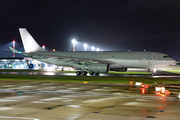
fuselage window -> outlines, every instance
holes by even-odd
[[[170,58],[170,56],[163,56],[163,58]]]

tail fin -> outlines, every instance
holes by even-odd
[[[19,30],[23,44],[25,51],[26,52],[30,52],[43,51],[47,51],[43,49],[42,49],[35,40],[26,29],[27,28],[19,28]]]

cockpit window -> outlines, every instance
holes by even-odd
[[[170,56],[163,56],[163,58],[170,58]]]

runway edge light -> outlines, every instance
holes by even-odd
[[[140,82],[136,82],[135,85],[137,86],[141,86],[142,83]]]
[[[130,85],[134,84],[132,83],[134,82],[130,81]]]

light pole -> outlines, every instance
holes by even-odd
[[[87,46],[86,42],[84,45],[85,51],[86,51]]]
[[[13,39],[13,49],[15,49],[15,39]],[[15,57],[15,53],[13,51],[13,57]]]
[[[94,46],[91,47],[92,51],[94,51]]]
[[[75,49],[76,39],[74,39],[72,40],[73,46],[73,51],[75,51]]]
[[[97,48],[96,51],[99,51],[99,48]]]

